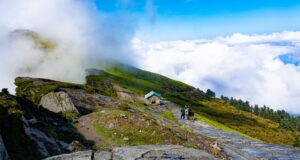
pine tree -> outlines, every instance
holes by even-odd
[[[255,104],[254,109],[254,113],[255,115],[259,115],[259,108],[257,104]]]
[[[211,91],[213,90],[207,89],[206,94],[207,98],[212,99],[210,98],[215,98],[216,94],[215,96],[215,92]]]

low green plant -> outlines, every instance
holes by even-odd
[[[79,115],[79,113],[77,112],[69,112],[65,111],[67,112],[63,112],[63,116],[68,119],[73,120],[75,120]]]
[[[294,141],[293,146],[296,147],[300,147],[300,140],[299,136],[297,136]]]
[[[123,111],[126,111],[132,108],[128,105],[129,104],[123,103],[119,105],[119,109]]]

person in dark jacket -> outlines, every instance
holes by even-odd
[[[184,107],[182,107],[180,111],[181,113],[181,119],[184,120],[185,118],[185,112],[186,112]]]

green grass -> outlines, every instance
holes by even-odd
[[[66,118],[71,120],[75,120],[79,115],[79,113],[77,112],[63,112],[62,115]]]
[[[157,119],[146,113],[140,111],[134,110],[129,111],[115,110],[105,110],[105,112],[97,112],[93,113],[97,120],[93,124],[94,128],[95,128],[98,135],[102,137],[103,141],[95,146],[96,149],[109,147],[116,146],[134,146],[139,145],[162,144],[179,144],[184,146],[197,148],[199,143],[201,144],[204,141],[210,141],[210,138],[203,137],[193,132],[186,126],[173,126],[171,123],[162,121],[160,118]]]
[[[163,117],[178,124],[179,123],[177,119],[174,115],[172,111],[165,111],[167,112],[163,112],[162,115]]]
[[[104,140],[104,145],[122,146],[127,145],[133,146],[134,145],[157,144],[163,144],[163,138],[157,134],[157,130],[160,130],[160,126],[156,125],[150,125],[146,127],[136,122],[139,119],[135,119],[129,112],[117,110],[111,110],[104,113],[94,113],[99,117],[101,117],[97,122],[93,124],[94,128],[96,129],[98,134],[102,136]],[[116,120],[110,123],[116,126],[110,128],[106,125],[109,120],[110,119]],[[128,119],[123,119],[125,118],[120,117],[121,115],[128,116]]]
[[[235,133],[239,135],[253,140],[259,141],[261,141],[257,139],[245,134],[235,130],[226,126],[222,124],[207,118],[198,114],[195,114],[195,118],[198,120],[206,123],[217,128],[230,132]]]
[[[129,104],[124,103],[122,104],[121,104],[118,106],[120,110],[125,111],[127,111],[132,108],[128,105]]]

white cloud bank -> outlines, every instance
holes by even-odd
[[[135,23],[133,18],[117,15],[110,15],[99,13],[92,1],[66,0],[0,0],[0,76],[0,88],[9,88],[12,93],[15,87],[13,83],[16,76],[24,76],[41,77],[74,82],[84,82],[84,69],[96,63],[99,58],[108,57],[128,60],[127,54],[130,50],[130,41],[132,38]],[[56,49],[47,54],[43,49],[37,48],[33,41],[24,36],[16,35],[12,37],[12,32],[21,29],[30,30],[38,33],[41,37],[51,40],[56,43]]]
[[[280,56],[289,55],[290,59],[299,60],[300,48],[300,32],[287,32],[276,33],[265,35],[250,35],[236,34],[226,37],[220,37],[210,40],[203,39],[199,40],[175,41],[160,42],[150,43],[144,42],[136,38],[132,41],[136,52],[135,56],[139,67],[144,69],[166,75],[175,79],[180,80],[204,90],[211,88],[220,95],[232,96],[236,98],[240,98],[261,105],[265,104],[275,109],[284,109],[290,112],[296,113],[300,113],[300,67],[296,65],[281,61]]]

